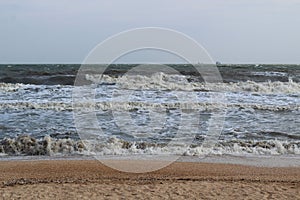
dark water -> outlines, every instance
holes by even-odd
[[[7,83],[22,83],[27,84],[50,85],[73,85],[77,72],[81,65],[75,64],[65,64],[21,65],[2,65],[0,67],[0,82]],[[276,81],[287,82],[291,77],[294,82],[300,82],[300,65],[218,65],[218,68],[222,76],[224,82],[234,82],[251,80],[249,81],[261,82],[269,80],[272,81]],[[114,65],[110,65],[106,71],[107,74],[118,76],[137,66],[137,65],[116,64]],[[198,79],[202,79],[191,65],[172,65],[167,65],[179,71],[182,75],[193,76],[197,76]]]

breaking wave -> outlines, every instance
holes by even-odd
[[[136,76],[129,75],[125,75],[121,77],[114,77],[107,75],[100,76],[87,74],[86,79],[92,82],[98,84],[100,88],[102,84],[103,85],[115,85],[115,89],[143,90],[164,90],[171,91],[169,90],[180,91],[205,91],[228,92],[242,92],[264,94],[300,94],[300,82],[295,82],[291,79],[287,82],[273,81],[259,82],[249,81],[222,83],[224,82],[214,83],[207,83],[195,80],[191,80],[191,78],[185,76],[179,75],[169,75],[162,73],[157,73],[151,76],[134,75]],[[0,92],[17,92],[25,88],[37,87],[39,86],[33,85],[4,83],[0,83]]]
[[[38,139],[27,135],[22,135],[15,138],[4,138],[0,143],[0,153],[7,155],[52,155],[56,153],[70,154],[84,152],[84,146],[82,142],[71,139],[56,139],[49,137],[51,136],[46,136],[42,139]]]
[[[71,155],[75,154],[90,155],[135,155],[139,154],[144,155],[154,155],[171,154],[180,155],[179,152],[185,151],[184,156],[194,156],[217,155],[285,155],[289,154],[296,155],[300,155],[300,141],[293,141],[293,142],[273,140],[263,141],[240,141],[236,140],[232,141],[221,141],[212,148],[206,148],[200,145],[193,144],[188,146],[182,145],[170,146],[166,144],[151,143],[140,141],[142,142],[129,142],[114,137],[110,138],[106,141],[99,142],[95,141],[83,141],[71,139],[56,139],[49,136],[39,139],[27,135],[23,135],[15,138],[4,138],[0,143],[0,155],[48,155],[52,156],[59,155]]]
[[[179,75],[169,75],[162,73],[156,73],[151,76],[135,75],[125,75],[119,78],[106,75],[100,76],[90,75],[86,74],[86,79],[94,83],[101,84],[116,84],[119,88],[123,89],[140,90],[169,90],[192,91],[208,91],[231,92],[249,92],[253,93],[274,94],[300,94],[300,83],[295,82],[291,79],[287,82],[282,82],[278,81],[272,82],[271,81],[263,82],[246,81],[240,82],[218,83],[209,83],[194,81],[190,81],[191,78],[185,76]]]
[[[240,103],[232,103],[228,104],[204,102],[188,103],[181,102],[169,103],[161,103],[139,102],[135,102],[131,101],[127,102],[118,102],[106,101],[108,102],[85,103],[75,104],[74,107],[76,110],[93,111],[102,110],[126,110],[128,111],[138,109],[196,109],[200,111],[213,111],[225,108],[253,109],[256,110],[281,111],[295,111],[300,110],[300,105],[296,104],[288,105],[266,105],[262,104]],[[7,103],[3,102],[0,105],[0,109],[37,109],[44,110],[67,111],[72,111],[74,106],[70,103],[56,102],[35,103],[31,102],[11,102]]]
[[[0,83],[0,92],[14,92],[18,91],[19,88],[24,87],[24,84],[19,83],[15,84],[9,83]]]

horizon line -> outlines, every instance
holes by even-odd
[[[91,65],[95,65],[99,64],[104,65],[110,64],[108,65],[115,64],[133,65],[150,64],[148,65],[155,64],[160,64],[179,65],[188,65],[193,64],[191,65],[202,64],[207,64],[226,65],[300,65],[300,63],[285,63],[259,62],[247,63],[249,62],[233,63],[226,62],[206,63],[166,63],[168,62],[163,63],[143,62],[137,63],[139,62],[134,63],[124,62],[122,63],[88,63]],[[63,62],[59,63],[53,62],[28,62],[20,63],[22,62],[8,63],[1,63],[0,61],[0,65],[82,65],[86,63]]]

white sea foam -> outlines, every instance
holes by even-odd
[[[15,84],[9,83],[0,83],[0,92],[14,92],[16,91],[20,88],[24,86],[24,84],[19,83]]]
[[[271,77],[274,76],[278,76],[276,77],[280,76],[282,77],[287,76],[287,73],[283,72],[270,71],[260,72],[262,71],[258,71],[254,72],[251,72],[252,75],[267,76]]]
[[[193,82],[188,81],[186,76],[176,75],[169,75],[162,73],[156,73],[151,76],[135,75],[125,75],[121,77],[113,77],[106,75],[100,76],[86,75],[86,79],[87,79],[95,83],[102,83],[117,84],[118,87],[122,89],[141,90],[170,90],[193,91],[209,91],[232,92],[249,92],[253,93],[274,94],[300,94],[300,83],[294,82],[290,78],[289,82],[281,82],[277,81],[273,82],[270,81],[266,82],[259,82],[249,81],[233,83],[215,83]]]
[[[186,80],[190,77],[179,75],[169,75],[162,73],[157,73],[150,76],[134,75],[125,75],[121,77],[115,77],[104,75],[100,77],[96,75],[86,75],[86,79],[98,84],[114,84],[116,89],[144,90],[160,90],[199,91],[208,91],[231,92],[243,92],[263,94],[300,94],[300,83],[296,82],[291,79],[287,82],[283,82],[277,81],[273,82],[269,81],[265,82],[258,82],[250,81],[223,83],[222,82],[216,83],[209,83],[193,81]],[[32,85],[20,84],[0,83],[0,92],[16,92],[23,89],[30,88],[36,88],[43,87],[45,86]],[[70,86],[49,86],[48,90],[49,88],[52,92],[51,87],[59,87],[55,90],[61,90],[65,87],[71,90]],[[101,85],[99,86],[101,89]]]
[[[128,110],[126,111],[137,109],[150,109],[148,110],[157,109],[196,109],[200,111],[214,111],[219,109],[230,108],[238,108],[259,110],[280,111],[295,111],[300,110],[300,104],[282,105],[270,105],[250,103],[230,103],[226,104],[221,103],[199,102],[195,102],[191,103],[187,102],[163,103],[139,102],[135,101],[121,102],[106,101],[104,102],[98,102],[94,103],[90,102],[85,102],[72,105],[71,103],[55,102],[43,102],[39,103],[29,102],[0,102],[0,109],[37,109],[44,110],[67,111],[72,111],[74,107],[78,111],[82,110],[86,112],[86,111],[115,110]]]

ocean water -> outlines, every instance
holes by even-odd
[[[74,81],[80,65],[0,65],[0,155],[4,158],[19,156],[55,156],[93,155],[114,156],[176,154],[185,156],[200,157],[204,155],[261,156],[271,156],[299,157],[300,150],[300,65],[223,65],[218,67],[224,82],[212,83],[205,83],[194,68],[188,65],[168,65],[179,72],[178,74],[159,72],[151,74],[131,74],[125,73],[138,65],[111,65],[101,77],[91,72],[87,72],[84,81],[93,87],[94,95],[93,102],[84,96],[80,97],[82,105],[73,105],[74,90],[85,90],[84,86],[74,86]],[[214,113],[221,110],[224,115],[224,122],[217,124],[222,132],[214,134],[213,147],[204,145],[209,135],[210,124],[214,121]],[[85,128],[79,132],[77,125],[82,122],[74,120],[77,114],[88,115],[80,117]],[[94,119],[89,119],[89,112],[94,112],[98,128],[88,124]],[[218,94],[222,94],[224,101],[214,101]],[[75,113],[77,109],[85,111]]]

